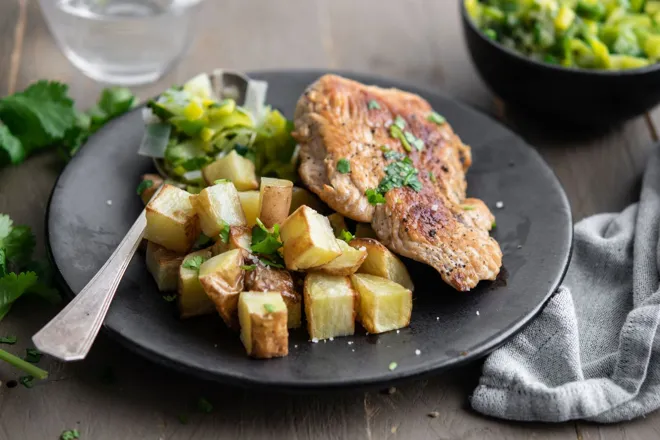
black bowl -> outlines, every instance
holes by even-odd
[[[472,22],[465,8],[463,0],[459,0],[464,33],[471,57],[481,77],[492,90],[508,104],[563,122],[589,126],[614,124],[641,114],[653,107],[660,101],[660,64],[632,70],[611,71],[568,68],[535,61],[488,38]]]

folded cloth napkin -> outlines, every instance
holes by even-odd
[[[639,203],[629,207],[620,214],[601,214],[582,220],[575,227],[573,256],[564,282],[537,318],[509,342],[497,350],[486,360],[480,382],[470,401],[474,409],[488,415],[512,420],[558,422],[574,419],[584,419],[600,422],[617,422],[641,416],[660,407],[660,339],[657,335],[660,321],[660,250],[659,243],[660,221],[660,150],[650,160],[645,174]]]

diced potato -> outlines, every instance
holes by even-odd
[[[356,226],[356,231],[355,236],[358,238],[369,238],[378,239],[378,238],[375,232],[369,224],[365,223],[358,223]]]
[[[412,292],[399,284],[385,278],[364,274],[354,274],[350,278],[359,296],[358,305],[358,319],[364,328],[370,333],[381,333],[409,326],[412,309]]]
[[[232,226],[246,226],[246,221],[236,189],[231,182],[222,182],[215,185],[208,187],[201,191],[198,195],[190,196],[192,204],[199,217],[202,231],[209,237],[217,237],[225,224]]]
[[[237,190],[241,191],[256,190],[259,186],[255,170],[255,166],[253,162],[246,158],[240,155],[233,149],[229,154],[202,168],[202,174],[204,179],[208,185],[213,185],[216,180],[223,179],[227,179],[234,183]]]
[[[247,226],[251,227],[256,225],[256,220],[259,215],[259,209],[260,191],[247,191],[245,192],[238,192],[239,197],[247,222]]]
[[[299,328],[301,325],[301,310],[302,298],[300,293],[295,290],[292,275],[286,270],[279,270],[266,267],[259,264],[252,270],[246,271],[245,280],[245,289],[251,291],[275,291],[280,293],[286,305],[288,320],[287,324],[288,328]]]
[[[319,340],[333,337],[350,335],[354,334],[357,302],[357,295],[348,277],[328,275],[319,273],[308,273],[305,279],[304,290],[304,305],[308,331],[310,338]]]
[[[147,242],[146,257],[146,266],[156,282],[159,290],[162,292],[176,291],[177,287],[179,272],[179,268],[183,261],[184,255],[169,250],[153,242]]]
[[[355,239],[350,242],[351,246],[357,249],[366,249],[368,255],[358,270],[358,273],[364,273],[389,279],[399,284],[412,291],[414,290],[414,286],[407,269],[403,263],[397,256],[381,243],[374,239],[368,238],[363,238],[359,239]]]
[[[251,243],[251,229],[244,226],[232,226],[230,229],[228,241],[226,244],[220,237],[211,248],[213,255],[218,255],[232,249],[240,249],[244,251],[242,255],[246,256],[246,253],[250,253]]]
[[[265,358],[282,357],[288,354],[287,308],[279,292],[242,292],[239,298],[238,309],[241,332],[241,338],[248,355],[257,358]]]
[[[330,215],[329,214],[328,219],[332,227],[334,234],[338,237],[340,233],[344,230],[348,230],[345,219],[340,213],[334,213]]]
[[[286,267],[290,270],[301,270],[320,266],[329,263],[342,253],[337,243],[328,219],[307,206],[303,205],[287,218],[282,225],[280,231],[280,236],[283,242],[283,251]]]
[[[275,224],[282,224],[289,214],[292,197],[292,191],[293,183],[288,180],[265,177],[261,177],[261,181],[259,205],[259,218],[267,228],[271,228]]]
[[[146,216],[147,224],[145,234],[145,238],[170,250],[182,253],[188,252],[192,247],[199,234],[199,219],[190,201],[190,193],[169,184],[165,184],[162,189],[154,199],[150,201],[146,208]]]
[[[237,312],[239,295],[243,288],[244,271],[241,267],[243,264],[243,255],[240,249],[234,249],[213,257],[202,264],[199,271],[199,281],[208,296],[214,304],[223,321],[231,328],[239,330],[238,316]]]
[[[318,212],[323,213],[328,210],[327,206],[308,190],[304,188],[294,186],[292,190],[292,198],[291,205],[289,213],[292,213],[296,210],[301,206],[305,205],[317,211]]]
[[[366,249],[356,249],[347,244],[344,240],[337,239],[337,243],[342,252],[340,256],[336,258],[329,263],[312,269],[311,270],[325,273],[333,275],[339,275],[346,276],[355,273],[363,262],[367,257],[367,253]]]
[[[200,256],[207,260],[212,256],[210,248],[191,253],[185,257],[182,264],[179,269],[178,292],[178,305],[181,318],[185,318],[213,313],[215,310],[215,305],[209,298],[199,280],[199,274],[198,270],[188,268],[184,267],[186,261],[195,256]]]
[[[144,204],[147,205],[155,193],[162,184],[163,180],[161,176],[157,174],[146,174],[142,176],[142,181],[150,181],[153,183],[149,187],[143,190],[140,196]]]

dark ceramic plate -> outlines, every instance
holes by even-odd
[[[226,329],[217,315],[180,321],[176,316],[174,303],[164,302],[145,266],[143,255],[138,254],[130,264],[105,321],[105,330],[133,350],[158,362],[201,377],[239,385],[257,385],[291,390],[367,386],[382,386],[395,381],[437,372],[484,356],[520,330],[537,313],[561,281],[570,257],[572,230],[570,207],[558,180],[536,152],[521,139],[491,119],[442,95],[376,77],[348,74],[361,82],[405,89],[423,96],[449,121],[462,139],[473,147],[474,164],[468,175],[468,194],[481,198],[493,209],[498,219],[494,235],[504,251],[504,266],[497,282],[483,282],[471,292],[459,293],[446,286],[435,272],[422,265],[409,265],[416,287],[411,327],[381,335],[366,335],[362,329],[354,336],[315,344],[308,342],[305,330],[295,331],[290,336],[290,356],[265,362],[247,359],[238,336]],[[70,295],[79,292],[108,258],[143,207],[134,190],[142,173],[153,171],[151,161],[136,154],[143,130],[140,112],[136,110],[108,124],[92,138],[61,174],[52,195],[48,211],[47,232],[51,256]],[[269,81],[268,102],[291,117],[297,98],[323,71],[284,71],[252,74],[256,78]],[[399,365],[391,372],[388,367],[392,361]],[[498,201],[505,203],[502,209],[494,208]]]

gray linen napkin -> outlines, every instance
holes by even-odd
[[[660,340],[657,336],[660,314],[659,233],[660,229],[660,150],[650,159],[644,178],[640,201],[619,214],[601,214],[586,219],[576,224],[573,257],[563,285],[531,324],[486,360],[480,382],[470,400],[474,409],[487,415],[514,420],[558,422],[574,419],[586,419],[599,422],[618,422],[644,415],[660,407]]]

